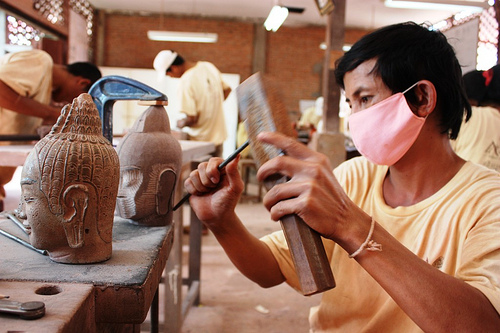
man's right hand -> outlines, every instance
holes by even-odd
[[[196,124],[198,120],[198,116],[187,116],[183,118],[178,120],[177,123],[177,127],[179,128],[188,127],[192,126]]]
[[[234,210],[243,190],[243,182],[238,170],[238,165],[239,157],[227,165],[222,171],[217,168],[223,160],[216,157],[199,165],[197,170],[192,171],[189,177],[185,182],[185,188],[191,194],[190,201],[191,206],[200,220],[206,223],[209,228],[213,224],[224,220],[224,216],[234,214]]]

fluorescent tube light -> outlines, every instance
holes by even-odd
[[[342,48],[342,51],[346,52],[350,50],[352,45],[344,44]],[[322,42],[319,47],[321,50],[325,50],[327,49],[327,45],[326,42]]]
[[[432,10],[457,11],[465,11],[480,12],[485,9],[489,7],[488,3],[483,1],[468,1],[464,0],[460,1],[448,1],[442,0],[437,2],[429,0],[411,1],[389,0],[385,0],[384,4],[387,7],[395,8],[414,9]]]
[[[156,41],[163,41],[186,42],[213,43],[217,41],[218,37],[217,33],[208,33],[188,32],[166,31],[157,31],[151,30],[147,32],[148,39]]]
[[[265,22],[264,21],[264,26],[267,31],[271,31],[276,32],[283,23],[287,17],[289,13],[289,12],[288,8],[276,5],[271,10]]]

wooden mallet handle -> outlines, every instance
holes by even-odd
[[[256,138],[257,134],[263,131],[277,131],[293,137],[292,127],[286,110],[280,97],[273,88],[259,74],[255,73],[236,88],[241,119],[245,119],[253,157],[259,167],[268,160],[277,156],[281,153],[277,148],[260,143]],[[282,218],[280,222],[296,269],[303,294],[310,295],[321,292],[335,287],[335,281],[320,235],[312,229],[297,215],[289,215]],[[268,190],[277,184],[286,182],[287,178],[279,174],[270,177],[263,183]]]
[[[298,276],[303,295],[311,295],[331,289],[335,287],[335,282],[332,271],[321,238],[320,234],[310,227],[298,216],[294,214],[284,216],[280,221],[281,225],[291,253],[293,261],[296,267]],[[289,180],[285,177],[280,175],[276,175],[267,180],[263,183],[268,190],[277,184],[284,183]]]

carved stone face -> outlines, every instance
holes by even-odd
[[[40,189],[40,182],[41,178],[36,155],[33,150],[28,157],[22,170],[21,183],[22,194],[19,209],[20,218],[28,220],[30,230],[30,240],[32,245],[37,248],[49,251],[68,246],[62,223],[62,216],[57,216],[50,211],[47,198]]]
[[[117,212],[120,217],[130,219],[132,223],[151,226],[167,225],[171,223],[172,204],[177,175],[180,168],[181,158],[181,148],[176,139],[172,137],[167,114],[162,106],[152,106],[144,112],[121,142],[118,148],[118,152],[120,163],[120,182],[117,200]]]
[[[150,196],[142,190],[145,170],[140,166],[127,165],[120,168],[120,181],[117,202],[117,206],[120,212],[120,215],[124,218],[142,218],[154,212],[154,197],[146,200],[144,197]],[[149,207],[145,207],[146,203],[150,203]],[[141,206],[140,201],[144,201]]]
[[[22,191],[19,218],[26,219],[31,228],[30,240],[33,246],[48,251],[50,258],[55,262],[79,264],[100,262],[111,258],[113,217],[119,178],[119,166],[118,155],[109,142],[102,136],[101,123],[98,112],[89,94],[82,94],[69,105],[65,106],[61,115],[49,134],[39,141],[29,155],[23,168],[21,181]]]
[[[161,163],[152,164],[150,159],[146,159],[142,161],[150,161],[145,163],[138,161],[132,164],[128,164],[124,161],[125,165],[120,168],[120,182],[117,200],[117,207],[121,217],[134,220],[139,222],[145,219],[156,215],[161,216],[167,214],[172,205],[172,203],[176,181],[176,172],[172,169],[172,165]],[[155,151],[158,147],[150,147]]]

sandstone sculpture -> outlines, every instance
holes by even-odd
[[[172,224],[172,209],[176,183],[179,176],[182,159],[182,151],[179,143],[171,134],[169,119],[164,107],[160,105],[149,106],[121,141],[117,148],[120,162],[120,182],[117,201],[117,212],[120,217],[128,219],[133,223],[146,226],[163,226]]]
[[[95,263],[110,259],[112,252],[112,232],[116,199],[119,181],[119,160],[116,152],[108,140],[102,136],[101,121],[98,112],[90,95],[82,94],[63,108],[61,115],[49,134],[39,141],[29,155],[23,168],[21,179],[22,195],[19,212],[19,217],[27,220],[31,228],[30,241],[34,247],[47,250],[51,259],[55,262],[77,264]]]

